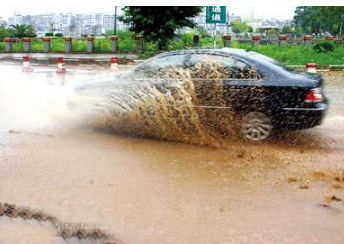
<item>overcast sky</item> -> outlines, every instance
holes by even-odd
[[[0,8],[0,16],[7,18],[14,13],[29,14],[35,14],[53,12],[57,13],[61,12],[82,13],[93,13],[97,12],[114,13],[114,4],[117,2],[110,0],[99,0],[97,5],[94,4],[94,1],[85,0],[78,2],[70,1],[66,4],[62,4],[63,0],[62,1],[54,0],[56,1],[46,0],[45,2],[39,1],[36,3],[32,4],[32,0],[23,1],[20,5],[11,5],[8,3],[2,2]],[[227,6],[227,8],[230,12],[241,16],[247,19],[251,14],[253,12],[255,18],[267,18],[288,19],[292,19],[295,7],[296,6],[284,6],[276,7],[278,6],[257,5],[259,4],[248,6],[241,6],[233,3],[233,6]],[[18,0],[14,2],[18,4]]]

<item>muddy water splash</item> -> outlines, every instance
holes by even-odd
[[[158,70],[138,69],[130,74],[121,78],[117,81],[101,83],[96,85],[92,84],[88,89],[83,89],[84,95],[93,96],[89,103],[91,110],[97,112],[91,124],[98,128],[106,128],[121,134],[147,137],[172,141],[179,141],[196,144],[219,146],[223,145],[224,139],[235,136],[237,120],[234,110],[229,107],[231,96],[224,97],[223,79],[228,77],[239,79],[255,79],[257,84],[254,88],[256,97],[261,89],[258,74],[249,69],[229,68],[218,62],[197,63],[193,68],[183,69],[174,66]],[[253,92],[247,91],[247,96]]]

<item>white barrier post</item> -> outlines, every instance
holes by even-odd
[[[71,36],[67,36],[64,38],[65,42],[65,53],[71,53],[72,51],[72,38]]]
[[[119,71],[118,66],[118,58],[115,56],[111,58],[111,70],[115,71]]]
[[[89,36],[85,39],[87,39],[87,53],[92,53],[94,50],[94,38],[93,36]]]
[[[12,39],[10,38],[4,38],[5,46],[5,52],[12,52]]]
[[[138,51],[142,51],[143,47],[143,39],[142,35],[135,35],[136,49]]]
[[[59,57],[57,58],[58,68],[56,72],[59,73],[66,73],[66,70],[64,66],[65,62],[64,64],[64,59],[63,57]]]
[[[44,43],[44,52],[48,53],[49,52],[51,51],[51,38],[49,37],[43,37],[42,39]]]
[[[287,46],[287,35],[279,35],[279,40],[278,44],[280,47],[284,47]]]
[[[231,37],[232,39],[231,35],[225,35],[224,38],[224,47],[231,47]]]
[[[24,52],[31,52],[31,46],[32,48],[31,42],[31,38],[27,37],[25,37],[23,38],[24,48]]]
[[[116,36],[112,36],[111,39],[111,52],[116,52],[118,49],[118,36],[114,35]]]
[[[253,43],[253,47],[258,48],[260,47],[260,35],[253,35],[252,38]]]
[[[304,41],[304,45],[307,46],[311,46],[312,45],[312,41],[313,37],[310,35],[306,35],[303,37]]]
[[[312,73],[316,73],[316,66],[318,66],[314,63],[307,63],[306,66],[306,72]]]
[[[23,67],[22,71],[25,72],[31,72],[34,70],[30,67],[29,56],[23,56],[22,61],[23,59]]]

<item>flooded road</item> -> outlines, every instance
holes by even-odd
[[[114,135],[94,130],[77,122],[66,115],[66,109],[61,101],[72,85],[81,84],[86,79],[111,75],[108,71],[86,68],[62,75],[57,75],[54,69],[38,69],[32,74],[23,73],[20,66],[0,65],[0,202],[7,202],[42,210],[66,222],[84,223],[90,226],[97,226],[104,229],[126,244],[157,243],[225,243],[344,243],[344,237],[344,177],[344,73],[324,73],[326,93],[330,100],[331,108],[322,126],[308,130],[294,132],[265,143],[247,144],[232,141],[224,148],[217,148]],[[52,226],[33,221],[0,217],[0,243],[99,243],[95,240],[80,241],[76,238],[66,241],[55,235],[56,230]]]

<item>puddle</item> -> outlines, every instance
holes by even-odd
[[[125,243],[343,243],[342,226],[344,219],[344,208],[339,201],[331,201],[330,207],[323,207],[325,197],[332,193],[337,197],[344,197],[343,189],[334,187],[335,179],[327,180],[313,175],[314,172],[324,172],[327,177],[332,170],[343,167],[344,131],[340,124],[343,113],[343,98],[342,73],[326,78],[327,91],[331,101],[331,108],[323,126],[288,136],[284,139],[265,143],[249,144],[229,140],[225,147],[211,147],[133,137],[101,132],[85,126],[76,125],[68,118],[58,115],[60,95],[73,85],[82,83],[85,78],[104,76],[109,73],[73,74],[65,76],[63,84],[57,74],[34,73],[27,75],[21,74],[20,67],[0,65],[3,77],[0,82],[0,111],[2,115],[0,129],[0,201],[43,210],[66,222],[83,223],[104,228]],[[56,237],[53,228],[35,222],[29,223],[19,219],[0,218],[0,243],[66,243],[62,238]],[[68,243],[86,243],[72,238]],[[308,188],[301,189],[299,184],[307,184]],[[297,181],[289,182],[289,177],[295,177]],[[159,121],[152,121],[154,127]]]

